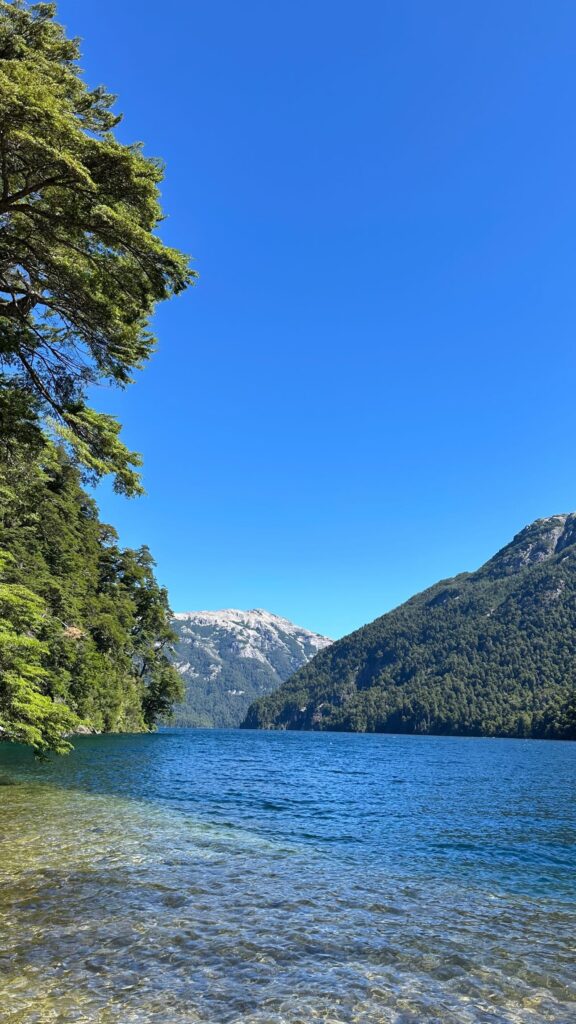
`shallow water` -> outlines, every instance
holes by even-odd
[[[310,1024],[314,1022],[380,1024],[493,1024],[503,1022],[576,1022],[576,800],[576,743],[328,734],[185,731],[133,737],[79,737],[74,755],[39,766],[25,751],[0,745],[0,1019],[6,1024],[193,1024]]]

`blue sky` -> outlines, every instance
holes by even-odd
[[[260,606],[335,638],[370,620],[441,577],[478,566],[529,520],[576,508],[575,408],[576,358],[576,6],[572,3],[500,2],[341,0],[209,0],[167,0],[160,6],[147,0],[62,0],[58,12],[70,31],[83,37],[83,64],[90,84],[103,83],[119,95],[123,141],[144,140],[147,152],[166,160],[163,238],[192,254],[201,277],[196,288],[157,311],[158,353],[129,391],[98,393],[97,405],[120,416],[126,442],[144,454],[146,498],[129,502],[99,488],[100,509],[128,545],[149,542],[175,610]]]

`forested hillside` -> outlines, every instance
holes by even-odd
[[[110,474],[116,490],[129,496],[141,493],[140,457],[121,442],[119,421],[89,405],[87,391],[98,384],[126,387],[156,345],[149,323],[156,303],[183,290],[195,277],[185,256],[163,244],[155,232],[162,215],[158,192],[163,173],[160,161],[145,156],[141,145],[123,145],[113,135],[120,118],[112,109],[115,98],[100,86],[90,89],[81,77],[78,46],[55,20],[54,3],[0,2],[0,737],[31,743],[38,751],[67,749],[66,735],[81,724],[101,730],[148,729],[180,693],[179,678],[165,657],[171,638],[167,597],[154,580],[152,559],[145,546],[137,551],[119,549],[114,531],[99,522],[96,506],[83,488]]]
[[[541,519],[522,531],[512,542],[477,572],[444,580],[393,611],[330,646],[288,680],[279,690],[251,705],[244,727],[564,738],[576,739],[576,514]]]

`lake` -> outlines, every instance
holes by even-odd
[[[78,737],[73,755],[41,765],[22,749],[0,744],[0,1002],[3,1024],[193,1024],[309,1024],[320,1020],[332,1024],[501,1024],[505,1022],[576,1022],[576,800],[576,744],[487,739],[229,731],[167,731],[145,736]]]

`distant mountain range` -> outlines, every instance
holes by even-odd
[[[330,640],[293,624],[288,620],[261,609],[246,611],[228,609],[219,611],[194,611],[175,614],[172,624],[179,638],[175,649],[174,661],[186,684],[186,702],[175,709],[174,724],[182,726],[217,727],[239,726],[253,700],[276,689],[291,675],[317,653],[329,645]]]
[[[536,520],[479,570],[442,581],[377,620],[329,646],[273,693],[256,701],[248,711],[244,727],[561,738],[576,739],[576,513]]]

